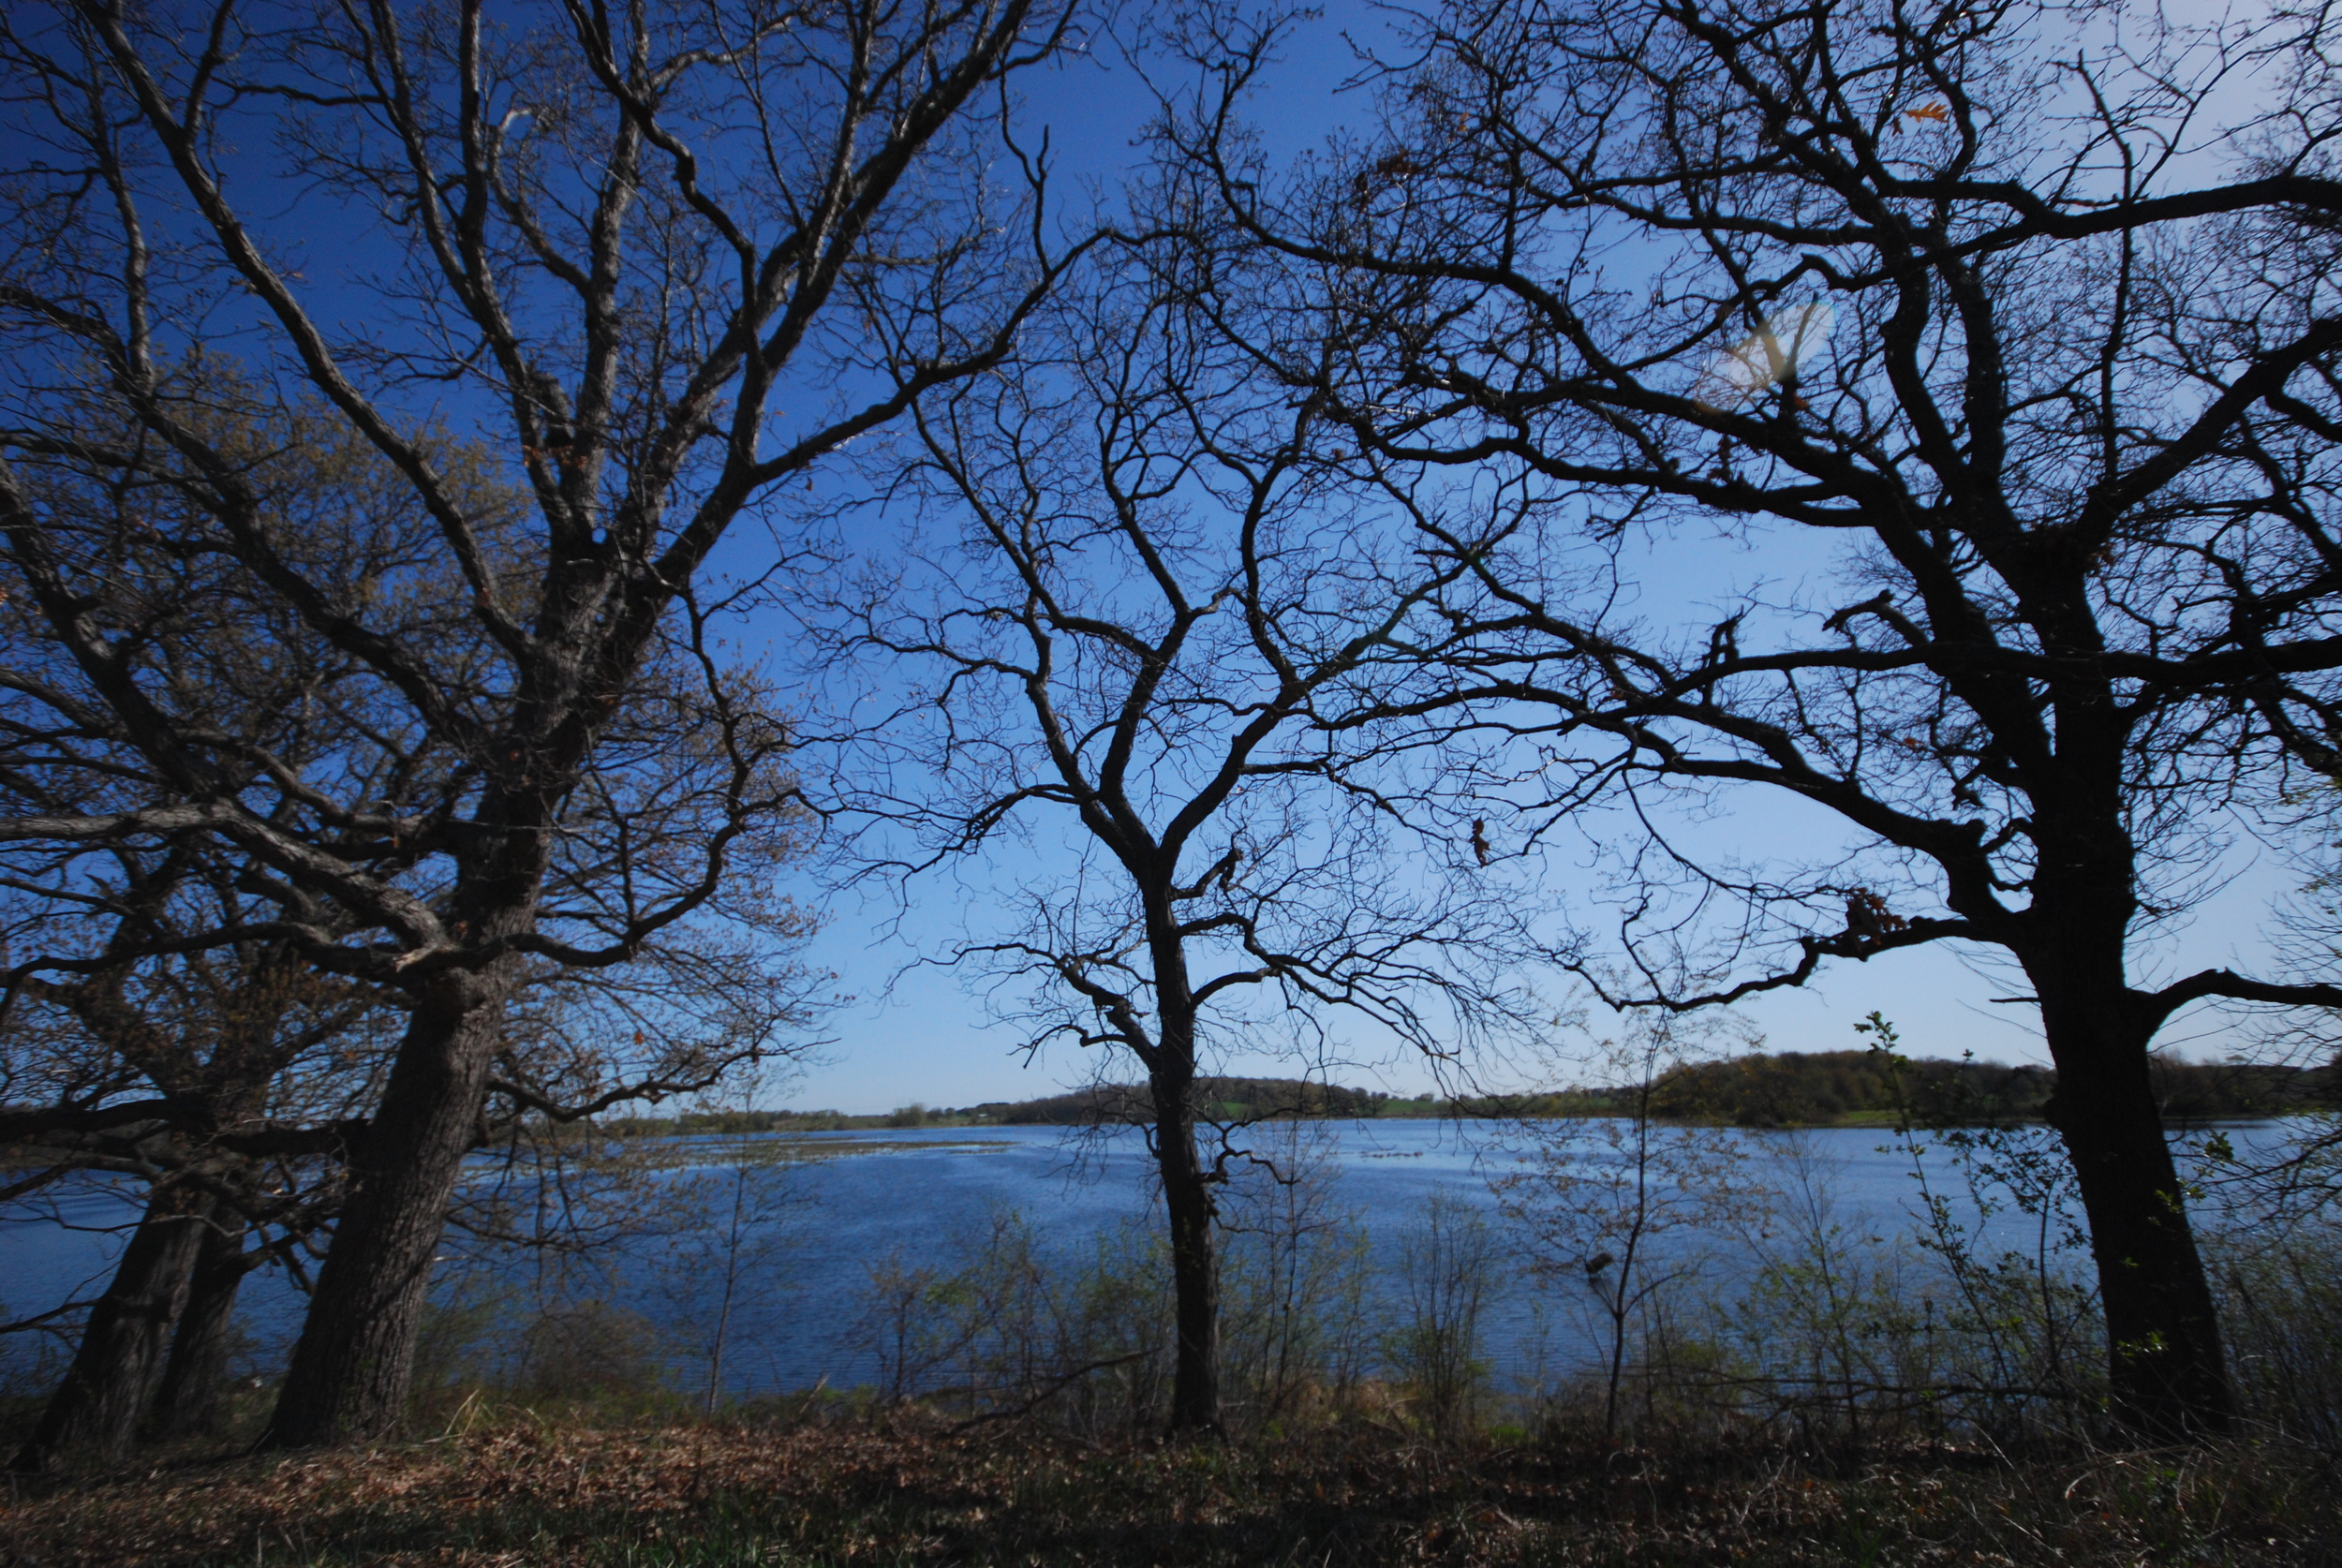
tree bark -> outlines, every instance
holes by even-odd
[[[2109,1341],[2111,1403],[2116,1418],[2140,1436],[2155,1442],[2191,1442],[2227,1430],[2231,1409],[2224,1354],[2215,1309],[2149,1074],[2148,1051],[2154,1030],[2133,1021],[2134,1000],[2125,986],[2089,984],[2064,965],[2033,970],[2048,1044],[2059,1077],[2046,1114],[2067,1146],[2089,1225]]]
[[[348,1192],[263,1444],[274,1448],[369,1440],[392,1429],[401,1414],[412,1372],[414,1345],[436,1254],[464,1159],[475,1142],[488,1070],[500,1038],[510,984],[499,975],[453,974],[418,999],[376,1116],[351,1158]]]
[[[216,1205],[210,1222],[203,1230],[187,1294],[147,1419],[147,1435],[159,1440],[209,1434],[216,1429],[235,1306],[242,1282],[250,1268],[244,1250],[247,1226],[242,1214]]]
[[[1169,1222],[1175,1308],[1176,1356],[1169,1428],[1174,1434],[1212,1434],[1222,1430],[1218,1259],[1214,1235],[1215,1204],[1194,1144],[1193,1096],[1193,1058],[1150,1073],[1157,1159]]]
[[[209,1198],[186,1188],[156,1189],[105,1292],[92,1309],[72,1365],[46,1406],[33,1436],[15,1456],[11,1469],[31,1473],[76,1461],[113,1463],[127,1456],[147,1398],[162,1362],[171,1328],[183,1306],[206,1225]]]

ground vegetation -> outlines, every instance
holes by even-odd
[[[20,1559],[79,1568],[277,1562],[301,1565],[532,1562],[590,1568],[728,1561],[810,1564],[859,1560],[992,1563],[1426,1563],[1687,1564],[1739,1561],[1815,1566],[1902,1561],[2123,1566],[2214,1561],[2248,1568],[2326,1561],[2342,1528],[2318,1470],[2260,1449],[2080,1453],[2017,1463],[1977,1448],[1886,1445],[1855,1458],[1735,1441],[1625,1449],[1480,1441],[1438,1445],[1377,1422],[1220,1449],[1058,1440],[1022,1431],[961,1433],[914,1420],[800,1415],[786,1410],[716,1423],[616,1424],[579,1412],[557,1423],[488,1411],[437,1440],[295,1460],[242,1457],[179,1461],[65,1489],[20,1489],[0,1516],[0,1543]]]

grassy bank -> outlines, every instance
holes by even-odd
[[[289,1457],[191,1457],[107,1477],[17,1487],[0,1519],[0,1562],[81,1568],[215,1564],[759,1564],[1779,1563],[2310,1564],[2342,1561],[2342,1513],[2330,1470],[2290,1452],[2248,1447],[2193,1454],[2058,1453],[2018,1463],[1971,1450],[1932,1446],[1836,1457],[1779,1447],[1709,1445],[1658,1452],[1552,1442],[1432,1444],[1398,1424],[1355,1423],[1231,1447],[1079,1443],[1019,1430],[956,1431],[917,1416],[843,1413],[702,1424],[591,1424],[473,1410],[467,1429],[411,1444]]]

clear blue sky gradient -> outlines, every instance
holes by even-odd
[[[936,877],[914,888],[906,919],[885,895],[835,902],[812,956],[858,998],[831,1014],[826,1058],[766,1096],[771,1102],[867,1114],[913,1102],[953,1106],[1051,1093],[1089,1076],[1096,1063],[1069,1046],[1026,1061],[1014,1030],[987,1024],[984,1002],[947,969],[906,967],[962,931],[983,931],[986,903],[980,868]],[[1990,999],[2024,994],[2024,981],[1988,954],[1941,945],[1832,966],[1812,987],[1763,997],[1742,1010],[1774,1050],[1845,1049],[1864,1043],[1852,1026],[1875,1009],[1894,1019],[1914,1054],[2044,1061],[2031,1008]],[[1379,12],[1339,5],[1300,27],[1253,111],[1272,155],[1290,156],[1371,112],[1367,93],[1338,91],[1358,67],[1352,44],[1387,37]],[[2168,978],[2213,963],[2260,968],[2268,954],[2263,932],[2300,873],[2240,833],[2193,915],[2144,953],[2142,979]],[[1048,125],[1062,176],[1111,182],[1127,163],[1153,100],[1127,66],[1103,57],[1058,71],[1030,88],[1029,126]],[[1764,555],[1714,544],[1654,552],[1643,588],[1652,604],[1727,604],[1760,582],[1775,599],[1827,575],[1826,560],[1784,558],[1780,533]],[[1786,798],[1742,791],[1724,816],[1697,829],[1703,843],[1827,848],[1842,836],[1819,811]],[[1414,1093],[1432,1087],[1425,1064],[1401,1058],[1332,1074],[1344,1081]],[[2239,1043],[2217,1014],[2178,1018],[2163,1038],[2194,1055],[2221,1053]],[[1229,1063],[1235,1071],[1286,1073],[1292,1063],[1268,1056]],[[1382,1055],[1371,1041],[1358,1043],[1369,1062]],[[1587,889],[1567,889],[1584,914]]]
[[[1093,1063],[1070,1048],[1026,1062],[1015,1032],[988,1023],[984,1004],[949,971],[910,966],[956,934],[983,930],[988,903],[979,877],[938,875],[915,887],[906,918],[884,894],[834,898],[810,956],[855,998],[823,1021],[834,1042],[820,1063],[772,1087],[764,1102],[871,1113],[904,1103],[957,1104],[1045,1094],[1089,1076]],[[1807,990],[1771,994],[1744,1010],[1773,1049],[1838,1049],[1861,1043],[1851,1026],[1875,1009],[1895,1019],[1909,1048],[1920,1054],[2042,1059],[2029,1008],[1990,1001],[2025,990],[2021,979],[1950,947],[1932,947],[1833,967]],[[1284,159],[1371,117],[1371,94],[1341,88],[1360,67],[1356,45],[1390,44],[1386,11],[1341,2],[1296,26],[1282,58],[1251,107],[1269,155]],[[317,313],[329,323],[371,309],[378,295],[336,284],[384,265],[381,222],[354,206],[316,215],[303,171],[277,168],[274,149],[260,141],[235,156],[230,173],[248,201],[293,215],[271,239],[281,263],[304,277]],[[1155,99],[1121,59],[1104,52],[1028,81],[1025,141],[1045,124],[1060,179],[1110,185],[1128,167]],[[2300,874],[2241,834],[2209,896],[2173,935],[2149,951],[2148,979],[2214,964],[2263,967],[2266,931]],[[1827,570],[1825,560],[1794,558],[1801,542],[1775,533],[1764,555],[1693,540],[1653,553],[1640,575],[1650,602],[1683,606],[1728,605],[1759,582],[1777,599]],[[1748,791],[1700,829],[1704,843],[1828,848],[1841,836],[1810,806]],[[285,352],[248,296],[231,291],[213,318],[164,323],[212,348],[264,363]],[[1433,1082],[1422,1063],[1402,1058],[1335,1076],[1400,1092],[1420,1092]],[[2227,1050],[2233,1043],[2213,1017],[2181,1018],[2164,1037],[2197,1053]],[[745,522],[728,543],[736,566],[753,567],[763,538]],[[1229,1063],[1234,1070],[1281,1073],[1291,1062],[1268,1057]],[[1581,914],[1591,913],[1590,888],[1565,887]],[[461,427],[464,392],[437,410]],[[821,891],[808,883],[792,891],[818,903]],[[1377,1058],[1374,1042],[1360,1041],[1359,1055]],[[154,222],[185,222],[157,208]]]

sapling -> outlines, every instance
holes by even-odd
[[[1923,1118],[1913,1101],[1896,1026],[1875,1011],[1854,1028],[1870,1038],[1894,1090],[1897,1143],[1920,1194],[1919,1246],[1941,1262],[1962,1307],[1951,1325],[1979,1342],[1989,1364],[1981,1378],[1960,1379],[1995,1404],[2021,1412],[2042,1398],[2068,1404],[2081,1399],[2088,1383],[2075,1352],[2092,1339],[2097,1305],[2077,1265],[2088,1250],[2088,1235],[2075,1210],[2079,1198],[2073,1170],[2053,1129],[2010,1120],[2002,1107],[1958,1094],[1965,1079],[1950,1078],[1953,1099],[1931,1106]],[[1964,1206],[1934,1184],[1925,1157],[1937,1147],[1949,1154],[1965,1195]],[[2027,1247],[1989,1250],[1985,1238],[1996,1217],[2013,1214],[2030,1233]]]
[[[1428,1416],[1432,1429],[1452,1437],[1466,1426],[1490,1371],[1480,1324],[1494,1280],[1497,1244],[1486,1221],[1472,1205],[1445,1193],[1433,1193],[1417,1226],[1401,1237],[1398,1251],[1404,1316],[1399,1328],[1386,1337],[1386,1352]]]
[[[1745,1140],[1735,1131],[1679,1117],[1697,1107],[1675,1104],[1668,1091],[1669,1072],[1693,1062],[1709,1038],[1730,1024],[1664,1016],[1632,1018],[1619,1034],[1597,1044],[1593,1058],[1609,1114],[1522,1121],[1523,1169],[1492,1181],[1505,1213],[1526,1228],[1533,1251],[1533,1269],[1590,1299],[1606,1355],[1604,1432],[1614,1441],[1629,1341],[1659,1298],[1697,1270],[1700,1254],[1685,1244],[1727,1221],[1753,1201],[1745,1184]]]

